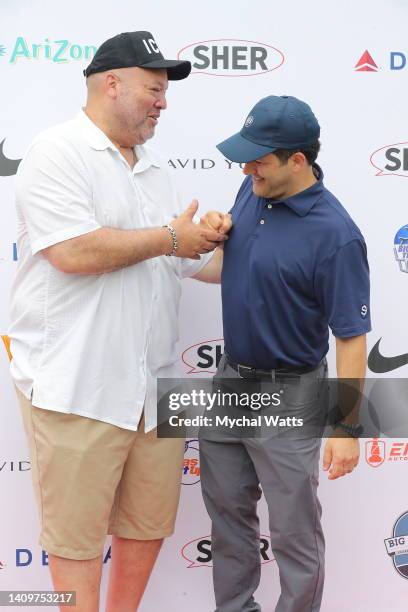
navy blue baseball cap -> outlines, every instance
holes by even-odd
[[[299,150],[306,148],[318,140],[320,135],[320,126],[309,105],[293,96],[269,96],[262,99],[253,107],[245,121],[242,130],[216,146],[227,159],[237,162],[247,162],[255,160],[278,149]]]
[[[188,61],[174,60],[165,60],[152,34],[147,31],[135,31],[122,33],[111,38],[102,43],[88,67],[83,72],[84,76],[88,77],[92,74],[117,68],[138,67],[149,69],[167,69],[168,80],[180,80],[186,78],[190,73],[192,64]]]

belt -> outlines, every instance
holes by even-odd
[[[226,361],[240,376],[242,378],[257,380],[264,378],[275,380],[278,378],[297,378],[303,374],[316,370],[320,366],[320,362],[317,366],[301,366],[294,368],[282,368],[267,370],[252,367],[237,363],[231,360],[230,355],[225,354]]]

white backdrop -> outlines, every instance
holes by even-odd
[[[242,177],[238,164],[227,163],[214,147],[216,143],[238,130],[249,109],[260,98],[274,93],[295,95],[309,102],[322,126],[320,162],[325,172],[325,183],[347,207],[367,239],[371,271],[373,332],[368,336],[369,349],[381,338],[381,353],[396,356],[408,351],[406,316],[407,275],[400,271],[393,250],[395,233],[408,222],[406,195],[408,168],[404,169],[403,150],[408,144],[406,125],[407,24],[408,6],[404,0],[370,0],[330,2],[324,0],[277,2],[271,0],[197,3],[185,0],[146,2],[93,0],[59,3],[49,0],[18,0],[0,5],[0,71],[1,77],[0,142],[5,139],[3,154],[9,159],[20,159],[30,141],[40,130],[73,116],[85,101],[85,85],[81,72],[91,59],[85,59],[103,40],[119,32],[138,29],[152,31],[165,56],[191,59],[197,64],[189,80],[169,85],[168,109],[163,115],[152,144],[168,159],[186,206],[194,196],[200,200],[200,210],[229,210]],[[363,442],[360,468],[352,476],[330,483],[322,472],[320,490],[327,543],[327,574],[322,612],[405,612],[407,605],[408,582],[396,570],[383,542],[392,536],[396,519],[408,511],[406,483],[408,464],[404,440],[387,440],[379,447],[381,464],[372,462],[372,441]],[[7,354],[0,348],[1,427],[0,432],[0,590],[52,588],[45,559],[37,543],[38,525],[31,487],[27,449],[9,374]],[[191,442],[186,452],[184,483],[176,533],[165,545],[141,607],[141,612],[209,612],[214,609],[208,538],[210,527],[200,496],[196,443]],[[186,280],[181,312],[179,349],[181,372],[187,375],[209,376],[222,346],[222,333],[219,288],[200,284]],[[0,151],[0,332],[5,334],[8,322],[8,295],[15,268],[13,245],[15,241],[14,179]],[[265,612],[273,611],[279,591],[277,567],[269,550],[265,554],[259,598]],[[370,51],[367,57],[372,70],[354,68],[365,51]],[[260,504],[262,534],[268,534],[266,507]],[[391,372],[390,376],[407,377],[408,365]],[[225,55],[213,67],[213,49]],[[251,69],[251,55],[264,61]],[[328,358],[334,374],[333,351]]]

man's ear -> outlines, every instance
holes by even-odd
[[[304,169],[306,165],[308,165],[307,159],[306,159],[305,155],[301,152],[295,152],[290,158],[290,162],[292,166],[293,172],[297,173]]]

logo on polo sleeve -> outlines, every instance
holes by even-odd
[[[251,114],[250,116],[248,116],[245,122],[244,127],[249,127],[254,122],[254,118]]]
[[[362,318],[364,318],[366,317],[368,312],[368,308],[366,304],[364,304],[361,306],[360,313]]]

